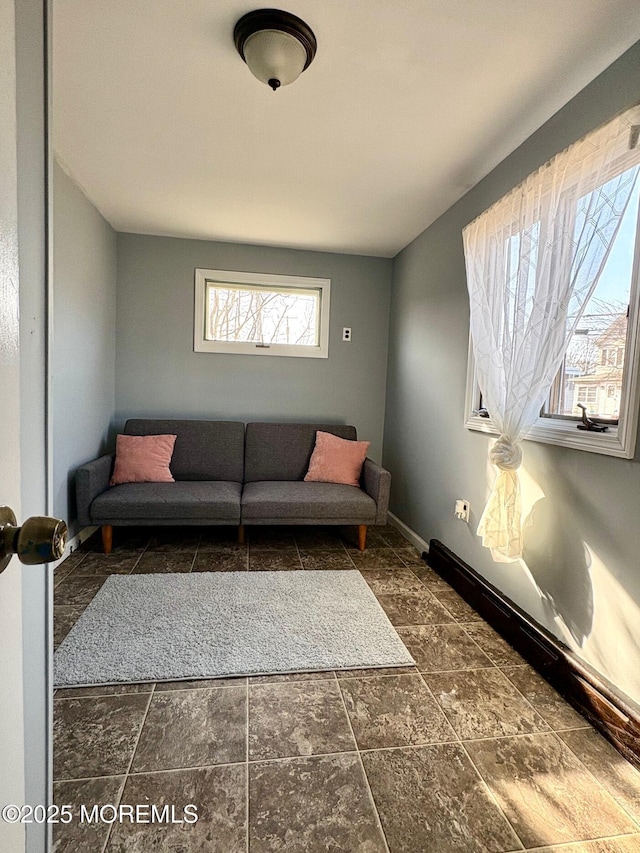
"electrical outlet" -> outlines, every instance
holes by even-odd
[[[342,340],[348,342],[352,341],[352,332],[351,327],[343,327],[342,334]]]
[[[462,520],[468,523],[469,519],[470,505],[468,500],[464,499],[457,499],[455,505],[455,515],[457,519]]]

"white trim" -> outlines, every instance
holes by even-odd
[[[46,363],[45,394],[45,416],[46,513],[52,517],[54,513],[54,434],[53,429],[54,335],[55,314],[54,309],[55,294],[54,281],[54,159],[52,133],[53,101],[52,71],[53,43],[53,0],[46,0],[43,5],[44,51],[44,75],[45,93],[44,97],[45,171],[45,274],[46,323],[45,332]],[[46,723],[46,797],[48,805],[54,802],[53,768],[54,764],[53,733],[54,661],[54,588],[55,578],[54,569],[47,572],[46,588],[45,623],[46,650],[45,657],[45,681],[46,701],[44,710]],[[27,850],[38,847],[42,837],[27,828]],[[53,824],[44,827],[45,850],[49,851],[53,846]]]
[[[540,417],[525,436],[524,440],[531,440],[599,454],[629,459],[634,457],[638,425],[640,400],[640,251],[636,250],[629,314],[629,330],[627,338],[627,366],[623,381],[622,406],[618,427],[612,426],[607,432],[601,433],[578,430],[575,421]],[[464,424],[466,428],[496,436],[498,432],[488,418],[483,418],[473,414],[473,410],[478,406],[480,396],[470,335],[468,357]]]
[[[550,417],[539,417],[524,439],[595,453],[629,459],[634,458],[640,410],[640,213],[636,223],[636,235],[631,275],[625,361],[621,399],[621,408],[618,426],[611,426],[607,432],[601,433],[577,430],[577,422]],[[480,398],[480,389],[478,384],[472,342],[470,333],[465,398],[465,428],[493,435],[499,435],[490,420],[471,414],[477,408]],[[613,176],[638,164],[635,156],[625,152],[611,166],[605,179],[599,181],[600,186]],[[632,162],[622,165],[627,157],[632,157]],[[613,248],[611,243],[606,254]]]
[[[626,432],[621,432],[621,428],[611,427],[608,432],[601,433],[578,430],[574,421],[555,420],[550,418],[540,418],[522,439],[572,448],[577,450],[622,458],[634,458],[635,436],[637,425],[637,413],[631,419],[635,424],[626,423]],[[471,415],[466,419],[464,427],[495,436],[499,433],[487,418]]]
[[[206,269],[195,269],[194,328],[194,352],[314,358],[328,358],[330,306],[330,279]],[[320,291],[320,297],[318,306],[319,318],[319,346],[279,344],[264,345],[255,343],[220,341],[213,341],[206,338],[204,329],[206,285],[211,281],[223,283],[275,288],[296,291]]]
[[[64,560],[78,549],[80,545],[84,542],[99,529],[98,526],[88,526],[84,528],[76,535],[67,541],[63,556],[58,560],[51,564],[55,570]]]
[[[427,541],[423,539],[395,515],[391,512],[387,512],[388,521],[404,535],[416,548],[422,552],[429,552],[429,545]]]

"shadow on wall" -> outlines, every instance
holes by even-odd
[[[589,553],[575,525],[575,521],[566,510],[567,503],[560,497],[543,497],[535,503],[524,523],[524,537],[523,558],[540,592],[544,606],[551,618],[559,617],[578,645],[582,647],[591,632],[593,621],[593,588],[590,574],[591,562]]]

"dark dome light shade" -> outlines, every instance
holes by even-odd
[[[234,42],[239,53],[256,78],[269,85],[274,91],[281,86],[291,84],[311,64],[317,49],[317,41],[311,28],[299,18],[287,12],[275,9],[262,9],[250,12],[237,21],[234,31]]]

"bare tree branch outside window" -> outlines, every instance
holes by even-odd
[[[317,290],[308,292],[232,287],[210,282],[207,291],[206,335],[208,340],[265,344],[280,344],[317,346],[319,331],[317,321],[320,294]]]

